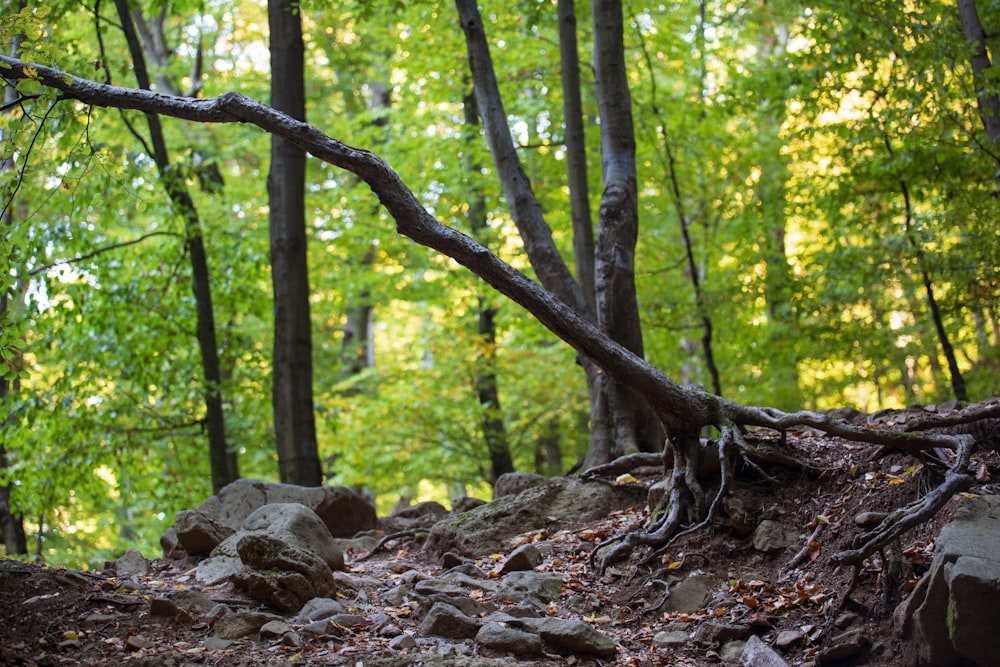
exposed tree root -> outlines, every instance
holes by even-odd
[[[1000,416],[1000,403],[991,401],[945,415],[932,415],[907,422],[906,430],[874,429],[855,425],[822,413],[808,412],[785,413],[769,408],[750,407],[721,402],[721,413],[731,419],[721,426],[718,447],[720,486],[710,504],[706,503],[704,491],[698,479],[700,453],[698,437],[690,434],[674,435],[668,441],[663,460],[670,463],[670,490],[645,530],[624,533],[598,546],[591,555],[591,562],[602,571],[609,565],[629,557],[638,547],[648,547],[652,551],[642,560],[648,564],[681,537],[709,526],[714,521],[719,503],[732,486],[736,460],[755,467],[750,449],[743,437],[743,426],[755,426],[783,431],[796,427],[810,427],[830,435],[898,450],[913,456],[920,456],[931,450],[949,450],[955,454],[942,482],[919,499],[890,513],[873,529],[857,536],[851,549],[831,555],[833,563],[851,565],[857,570],[866,559],[899,538],[901,534],[931,518],[957,493],[970,488],[974,480],[969,473],[971,452],[975,443],[973,436],[953,427],[984,419],[994,419]],[[637,457],[617,466],[611,464],[584,473],[593,476],[622,471],[641,461]],[[795,465],[807,472],[819,472],[787,455],[771,452],[767,462]],[[789,563],[797,567],[808,555],[813,536]],[[644,455],[640,464],[649,466],[651,459]],[[930,429],[948,428],[949,432],[926,432]]]

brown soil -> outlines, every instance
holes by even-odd
[[[772,518],[801,529],[801,542],[771,556],[754,550],[748,537],[736,538],[724,511],[714,526],[688,536],[645,565],[639,554],[599,575],[590,566],[589,552],[598,542],[643,525],[649,516],[646,507],[617,513],[600,522],[559,525],[520,536],[509,548],[530,540],[549,540],[556,546],[538,569],[565,573],[566,586],[562,597],[547,610],[550,615],[587,620],[620,643],[618,658],[600,661],[584,656],[551,656],[538,660],[521,660],[519,664],[691,665],[720,664],[717,648],[693,643],[669,651],[655,646],[651,638],[666,627],[691,629],[708,620],[749,624],[768,643],[782,630],[800,630],[806,637],[781,653],[791,665],[807,663],[836,634],[849,624],[861,628],[873,644],[866,653],[843,664],[892,665],[899,653],[890,618],[895,607],[927,567],[937,531],[962,499],[956,496],[935,519],[907,533],[896,548],[867,560],[848,599],[852,569],[833,567],[829,556],[847,546],[861,531],[854,519],[861,512],[889,511],[918,497],[939,479],[939,474],[907,457],[892,454],[870,462],[871,448],[807,432],[792,434],[782,450],[824,472],[812,475],[785,465],[762,465],[766,477],[751,469],[740,469],[733,492],[757,518]],[[204,589],[197,585],[191,565],[154,561],[152,574],[127,583],[113,577],[113,568],[104,572],[74,571],[0,560],[0,665],[217,665],[227,667],[264,664],[392,665],[441,664],[389,649],[387,640],[364,626],[346,628],[340,637],[306,637],[295,647],[253,636],[214,650],[204,644],[213,629],[203,620],[181,623],[151,619],[149,599],[185,588],[201,589],[210,598],[245,608],[255,607],[227,586]],[[381,596],[399,583],[389,572],[413,567],[434,575],[441,567],[421,553],[418,543],[403,542],[365,562],[347,562],[350,573],[378,579],[381,584],[344,603],[357,603],[363,614],[384,611],[404,630],[415,632],[417,621],[409,608],[385,604]],[[666,579],[700,571],[731,583],[705,609],[686,614],[661,612]],[[987,476],[1000,474],[1000,457],[991,452],[975,456],[982,482],[973,493],[996,493]],[[813,533],[818,520],[821,526],[801,565],[787,566]],[[476,563],[486,574],[498,569],[499,559],[487,558]],[[655,480],[655,470],[636,474],[644,484]]]

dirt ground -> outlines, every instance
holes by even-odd
[[[724,512],[713,527],[689,535],[647,564],[636,556],[598,575],[588,561],[593,546],[626,530],[638,528],[648,519],[648,508],[637,507],[596,522],[559,525],[520,536],[510,546],[544,539],[555,546],[537,569],[565,574],[564,595],[546,611],[551,615],[585,619],[620,645],[617,658],[602,661],[584,656],[552,656],[519,664],[690,665],[721,664],[720,654],[695,642],[666,650],[652,641],[664,627],[692,629],[709,620],[751,625],[766,643],[783,630],[799,631],[804,637],[781,653],[791,665],[810,664],[825,642],[849,619],[867,635],[872,647],[843,665],[894,665],[899,647],[892,628],[892,610],[927,569],[937,532],[963,498],[955,497],[935,519],[907,533],[897,547],[867,561],[850,596],[851,569],[833,567],[829,556],[847,546],[863,530],[855,524],[858,513],[889,511],[920,496],[941,474],[903,455],[892,454],[871,462],[872,448],[805,431],[790,435],[782,450],[822,472],[807,472],[776,463],[739,471],[733,494],[757,514],[801,529],[801,542],[773,555],[754,550],[749,537],[738,537]],[[113,568],[102,572],[74,571],[0,560],[0,665],[214,665],[229,667],[263,664],[397,665],[433,664],[388,647],[388,641],[362,625],[345,629],[341,637],[304,637],[299,646],[253,636],[218,648],[204,641],[213,634],[209,622],[167,623],[150,617],[150,599],[187,588],[203,591],[210,599],[253,608],[227,585],[204,590],[196,583],[192,566],[154,561],[151,574],[127,582],[115,578]],[[380,584],[353,601],[365,613],[383,610],[405,631],[416,632],[417,619],[382,598],[399,580],[384,576],[396,559],[404,567],[436,575],[441,567],[421,552],[419,542],[401,542],[371,559],[357,563],[358,554],[347,554],[350,573],[380,579]],[[729,583],[705,608],[694,613],[662,612],[666,579],[705,572]],[[996,493],[999,489],[988,478],[1000,474],[1000,457],[992,452],[976,455],[980,482],[970,493]],[[484,559],[475,564],[488,574],[497,567],[497,559]],[[656,481],[654,469],[636,473],[641,484]],[[801,565],[790,567],[789,560],[808,543]],[[580,614],[581,600],[592,613]]]

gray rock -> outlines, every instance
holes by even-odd
[[[327,619],[337,614],[345,613],[345,608],[339,601],[326,597],[317,597],[306,602],[299,612],[297,618],[298,621],[304,623]]]
[[[195,615],[207,614],[214,607],[216,603],[199,591],[193,590],[180,590],[173,594],[170,599],[176,605],[181,609]]]
[[[777,653],[763,642],[757,635],[751,635],[747,641],[740,657],[741,664],[745,667],[788,667],[788,663]]]
[[[734,640],[742,640],[749,636],[750,632],[750,628],[742,625],[731,624],[714,621],[706,621],[699,625],[695,633],[695,640],[701,643],[708,644],[722,643]]]
[[[288,544],[276,538],[260,534],[250,534],[243,537],[237,546],[242,562],[249,567],[231,576],[234,586],[252,598],[269,604],[285,612],[297,612],[310,600],[316,597],[329,597],[336,594],[336,585],[326,563],[313,553]]]
[[[226,650],[233,642],[232,640],[213,636],[206,638],[203,643],[204,648],[209,651]]]
[[[775,638],[774,645],[778,648],[783,649],[787,649],[804,640],[806,635],[802,632],[797,630],[785,630],[778,633]]]
[[[521,471],[517,471],[500,475],[494,483],[494,499],[500,498],[505,496],[516,495],[528,489],[544,484],[546,479],[543,475]]]
[[[752,542],[755,549],[767,553],[773,553],[780,552],[797,541],[798,537],[798,531],[788,527],[774,520],[768,519],[761,521],[754,532]]]
[[[430,609],[420,624],[420,634],[424,636],[435,636],[461,640],[475,637],[479,629],[479,625],[476,620],[468,616],[452,605],[438,602]]]
[[[884,512],[870,511],[864,511],[855,515],[853,520],[855,524],[861,527],[870,528],[879,524],[888,514]]]
[[[715,581],[709,576],[696,574],[688,577],[670,587],[670,594],[662,608],[666,612],[675,612],[690,613],[704,608],[710,598],[715,587]]]
[[[720,659],[725,663],[738,663],[746,646],[746,641],[742,640],[732,640],[724,643],[719,651]]]
[[[391,649],[399,651],[412,649],[416,647],[417,643],[411,634],[402,634],[395,637],[389,642],[389,646]]]
[[[213,550],[211,556],[198,564],[197,581],[206,585],[216,584],[243,570],[244,563],[238,552],[237,546],[244,537],[259,534],[276,538],[287,544],[312,553],[324,560],[329,568],[338,569],[344,566],[343,553],[334,547],[331,535],[317,515],[307,507],[296,503],[279,503],[264,506],[249,515],[240,530],[227,538]]]
[[[645,493],[640,485],[618,485],[610,486],[597,482],[588,482],[563,478],[551,478],[518,494],[500,496],[492,502],[460,514],[452,514],[433,525],[423,549],[434,557],[450,551],[465,557],[476,558],[502,551],[507,540],[522,533],[543,528],[558,520],[586,521],[605,517],[613,511],[627,509],[643,502]]]
[[[543,604],[556,600],[560,596],[563,586],[563,576],[555,573],[545,573],[530,571],[521,571],[519,572],[512,572],[504,578],[497,592],[499,599],[513,601],[537,601]]]
[[[234,527],[226,526],[209,515],[199,510],[185,510],[178,513],[173,528],[176,532],[178,543],[188,554],[198,556],[208,554],[235,531]]]
[[[687,644],[690,640],[691,636],[689,632],[678,630],[661,631],[655,634],[652,640],[653,644],[659,647],[670,648],[681,646]]]
[[[451,596],[443,594],[436,594],[428,597],[428,602],[432,605],[437,602],[441,602],[454,606],[467,615],[471,617],[481,616],[495,610],[496,606],[491,603],[486,603],[480,602],[466,595]]]
[[[585,653],[603,657],[609,657],[617,654],[617,646],[613,640],[602,634],[586,623],[577,620],[547,617],[536,619],[523,619],[518,622],[538,633],[544,642],[554,649],[574,653]]]
[[[290,627],[287,622],[280,620],[274,620],[266,622],[259,630],[260,635],[265,638],[278,638],[290,631]]]
[[[982,665],[993,664],[1000,652],[1000,634],[996,630],[996,619],[1000,614],[1000,536],[1000,496],[982,496],[963,501],[952,521],[943,528],[935,544],[935,551],[929,571],[897,609],[894,620],[903,641],[904,659],[908,665],[952,666],[964,661]]]
[[[844,633],[832,639],[830,645],[815,654],[816,665],[832,665],[861,654],[871,645],[871,641],[859,628]]]
[[[258,633],[266,623],[276,620],[281,621],[281,617],[271,614],[256,612],[234,612],[224,616],[217,620],[213,628],[215,637],[223,639],[236,639]]]
[[[500,623],[488,622],[481,627],[475,637],[476,642],[482,647],[495,652],[502,652],[520,656],[541,654],[543,644],[541,639],[538,635],[514,628],[508,627]]]
[[[542,560],[542,555],[539,549],[531,543],[527,543],[518,547],[510,553],[500,570],[500,574],[503,575],[516,571],[523,571],[532,570],[540,564]]]
[[[464,496],[457,499],[453,502],[452,509],[453,512],[458,513],[464,512],[475,508],[476,507],[486,504],[486,501],[481,499],[467,496]]]
[[[115,562],[115,568],[116,576],[120,578],[130,578],[149,574],[149,564],[139,551],[134,548],[130,548],[120,557]]]
[[[149,614],[151,618],[162,619],[176,622],[179,624],[186,624],[191,623],[194,619],[192,615],[178,607],[171,599],[155,597],[150,600]]]
[[[240,479],[228,485],[199,505],[194,510],[222,525],[237,531],[252,513],[264,505],[278,503],[298,503],[310,508],[319,516],[334,538],[350,537],[360,532],[376,528],[377,520],[374,504],[355,490],[345,487],[305,487],[246,479]]]

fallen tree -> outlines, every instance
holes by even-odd
[[[974,439],[969,434],[940,432],[956,425],[1000,416],[1000,402],[977,404],[944,416],[929,417],[909,423],[904,430],[876,429],[854,424],[824,413],[805,411],[787,413],[768,407],[747,406],[725,400],[694,386],[681,386],[640,357],[613,341],[575,310],[471,238],[435,219],[389,166],[375,154],[331,138],[318,129],[233,91],[211,99],[192,99],[97,83],[48,67],[0,55],[0,67],[6,80],[32,79],[53,90],[52,105],[66,102],[154,113],[201,123],[246,123],[291,142],[317,158],[355,174],[367,184],[395,221],[397,232],[454,259],[528,311],[546,327],[617,380],[646,399],[669,434],[662,458],[670,489],[649,526],[608,541],[599,547],[600,568],[627,557],[638,547],[663,548],[676,536],[708,525],[733,480],[736,463],[741,459],[752,465],[744,435],[749,426],[783,432],[796,427],[810,427],[834,436],[918,456],[932,450],[953,451],[942,481],[921,498],[889,514],[878,525],[857,537],[852,548],[832,555],[832,560],[858,568],[864,560],[898,538],[903,532],[933,516],[954,494],[970,487],[974,481],[969,469]],[[698,476],[702,448],[701,433],[708,427],[717,431],[720,486],[709,501]]]

